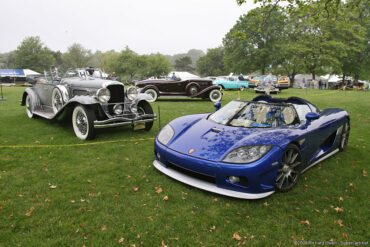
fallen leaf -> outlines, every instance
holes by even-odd
[[[363,176],[366,177],[368,176],[368,172],[365,170],[363,170],[362,173]]]
[[[348,234],[344,232],[342,232],[342,237],[346,240],[350,239],[349,238]]]
[[[45,202],[51,202],[51,201],[48,197],[47,199],[46,197]]]
[[[241,239],[241,237],[239,233],[237,232],[233,233],[233,234],[232,238],[237,241],[240,241]]]
[[[101,231],[106,231],[107,230],[107,226],[106,225],[102,225],[101,227]]]
[[[334,222],[334,223],[340,225],[338,226],[343,227],[346,225],[344,225],[342,220],[340,219],[335,221]]]
[[[344,201],[344,199],[341,195],[339,198],[339,201]]]
[[[119,238],[117,242],[120,244],[122,244],[124,242],[124,238],[122,236],[120,239]]]
[[[71,203],[75,203],[75,200],[71,199],[73,200],[70,200]]]
[[[85,202],[86,200],[82,198],[80,200],[81,202]]]
[[[35,209],[35,207],[31,207],[25,214],[27,217],[31,217]]]
[[[216,226],[213,225],[210,229],[209,231],[212,232],[216,229]]]
[[[155,191],[158,195],[159,194],[163,192],[163,189],[159,186],[157,187],[155,187]]]
[[[310,223],[306,218],[306,220],[302,220],[301,219],[300,224],[304,225],[308,225],[309,227]]]
[[[265,203],[262,204],[267,207],[269,205],[266,201]]]
[[[354,184],[353,183],[349,183],[349,187],[354,187]]]
[[[163,201],[168,201],[169,199],[169,197],[167,195],[163,197]]]
[[[345,210],[343,208],[337,207],[333,209],[338,213],[341,213]]]
[[[139,190],[139,187],[135,186],[134,188],[133,186],[133,191],[136,192]]]
[[[52,189],[56,189],[57,187],[57,185],[55,185],[49,184],[49,188]]]
[[[167,247],[167,246],[164,241],[163,239],[161,242],[161,247]]]

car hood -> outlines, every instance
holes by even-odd
[[[251,128],[235,127],[220,125],[204,118],[196,122],[184,131],[175,129],[175,134],[174,139],[169,143],[169,148],[181,153],[203,159],[215,161],[221,161],[229,152],[238,147],[252,145],[262,145],[283,146],[290,141],[286,140],[295,133],[293,130],[285,128],[279,128],[275,129],[267,128]]]
[[[121,83],[116,81],[106,80],[98,78],[87,78],[83,79],[79,78],[65,78],[67,79],[63,79],[62,84],[64,84],[72,87],[87,88],[94,88],[98,89],[103,87],[107,87],[109,85],[124,85]]]

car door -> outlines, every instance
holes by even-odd
[[[52,91],[55,85],[51,81],[43,80],[38,80],[35,85],[35,89],[43,107],[51,107],[51,101]]]
[[[327,152],[327,149],[324,148],[325,142],[333,133],[333,121],[331,121],[325,116],[321,116],[320,118],[312,121],[308,124],[304,124],[306,133],[305,136],[305,147],[306,145],[305,151],[308,158],[306,163],[308,165],[316,160]]]

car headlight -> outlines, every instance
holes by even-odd
[[[235,149],[228,154],[223,160],[223,162],[232,163],[250,163],[255,161],[259,159],[271,149],[271,146],[266,145],[262,145],[260,146],[246,146]]]
[[[132,99],[132,101],[136,99],[138,95],[138,91],[137,91],[136,87],[131,87],[127,89],[127,96],[131,101]]]
[[[116,115],[119,115],[123,113],[123,106],[120,104],[116,104],[115,106],[114,104],[113,110]]]
[[[107,103],[110,100],[111,94],[109,90],[110,89],[104,88],[102,88],[97,91],[96,95],[99,101],[103,103]]]
[[[172,138],[174,134],[174,131],[172,127],[168,124],[162,129],[157,138],[159,142],[165,145],[167,145]]]

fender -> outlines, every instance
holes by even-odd
[[[150,89],[154,89],[157,93],[159,97],[159,95],[160,94],[158,88],[156,86],[152,85],[148,85],[144,87],[139,91],[141,92],[145,92],[145,90]]]
[[[41,105],[40,99],[39,98],[37,94],[33,88],[29,87],[25,89],[25,91],[22,96],[21,102],[21,106],[24,106],[26,103],[26,98],[28,94],[31,95],[32,103],[33,106],[36,107],[40,107]]]
[[[221,91],[220,88],[220,86],[214,85],[212,86],[210,86],[204,89],[198,93],[190,97],[192,97],[192,98],[196,97],[200,97],[203,96],[213,90],[216,89]]]
[[[55,115],[52,119],[55,119],[61,116],[63,117],[63,114],[66,113],[71,110],[75,107],[75,105],[79,104],[97,107],[101,107],[99,101],[93,97],[89,96],[83,96],[76,96],[69,100]]]
[[[187,85],[185,88],[185,92],[187,93],[189,88],[192,86],[196,86],[198,89],[199,90],[200,89],[200,85],[196,82],[191,82],[188,84]]]
[[[69,94],[67,88],[63,85],[57,85],[56,88],[58,88],[60,91],[62,95],[63,102],[66,103],[69,101]]]

